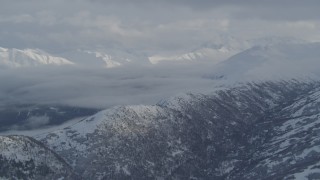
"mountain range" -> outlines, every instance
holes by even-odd
[[[133,50],[119,49],[109,49],[87,50],[83,49],[69,50],[63,52],[51,54],[43,50],[37,49],[16,49],[0,48],[0,67],[14,68],[19,67],[30,67],[42,65],[74,65],[110,68],[132,65],[144,65],[151,64],[155,65],[161,63],[177,63],[208,62],[212,64],[217,64],[248,49],[253,48],[258,46],[262,47],[271,46],[282,44],[302,44],[306,42],[290,38],[280,38],[272,37],[270,38],[256,39],[248,41],[241,41],[232,37],[226,37],[219,41],[208,41],[192,48],[189,51],[172,53],[139,53]]]
[[[246,179],[250,180],[261,179],[320,179],[320,78],[318,70],[320,66],[320,43],[312,43],[285,41],[273,42],[246,48],[228,58],[215,63],[206,64],[210,70],[203,73],[202,78],[211,80],[217,86],[202,93],[182,93],[160,101],[153,105],[125,105],[113,107],[52,130],[34,134],[0,136],[0,178],[7,179],[167,179],[222,179],[231,180]],[[114,59],[116,52],[113,56],[93,51],[81,51],[89,56],[96,57],[100,64],[108,68],[129,64],[133,62],[125,58]],[[66,61],[72,66],[88,63],[87,58]],[[223,46],[215,46],[206,44],[206,48],[220,50]]]
[[[51,149],[55,161],[47,161],[48,173],[57,164],[67,164],[72,168],[63,172],[56,170],[47,178],[60,176],[69,179],[79,176],[85,179],[320,179],[319,165],[320,141],[319,137],[320,95],[320,81],[303,82],[296,80],[289,81],[250,83],[231,88],[213,91],[209,94],[187,94],[178,96],[162,101],[155,105],[118,106],[98,113],[75,124],[56,131],[34,136],[31,140],[39,146],[31,145],[22,152],[17,146],[23,148],[31,139],[20,136],[0,138],[9,138],[15,146],[6,146],[7,141],[2,141],[1,152],[7,151],[11,153],[1,153],[2,167],[10,168],[5,172],[18,172],[28,177],[43,177],[38,169],[42,167],[41,162],[29,167],[28,162],[42,149]],[[45,157],[37,156],[39,162],[45,161]],[[2,177],[8,178],[11,174],[1,173]],[[12,160],[12,153],[20,158]],[[24,173],[27,167],[31,173]],[[20,163],[21,167],[13,164]]]
[[[0,48],[0,67],[14,68],[21,67],[31,67],[43,65],[70,65],[74,64],[74,63],[64,58],[60,57],[56,57],[49,54],[41,50],[35,49],[23,49],[25,50],[14,49]]]
[[[237,81],[245,81],[258,78],[265,79],[276,79],[288,77],[311,77],[319,75],[318,68],[320,65],[319,56],[320,58],[320,43],[280,43],[280,44],[261,46],[255,46],[239,53],[220,63],[214,66],[211,74],[213,77],[220,76],[224,76]]]

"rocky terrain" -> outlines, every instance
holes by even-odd
[[[70,166],[60,157],[41,143],[37,141],[30,137],[18,136],[7,136],[5,137],[0,137],[0,179],[62,179],[75,179],[79,178],[75,174]]]
[[[35,137],[43,149],[50,148],[74,170],[76,174],[86,179],[320,179],[319,159],[320,147],[319,133],[320,121],[320,82],[309,80],[304,81],[291,80],[288,81],[249,83],[215,91],[210,94],[187,94],[174,97],[152,106],[139,105],[135,106],[120,106],[100,112],[73,125],[50,133],[40,135]],[[22,156],[35,155],[32,146],[24,153],[16,152]],[[12,166],[10,160],[7,166]],[[51,160],[47,165],[52,166]],[[72,175],[67,177],[73,179]]]

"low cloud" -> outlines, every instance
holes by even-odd
[[[239,79],[249,78],[262,76],[263,77],[289,76],[302,75],[309,73],[318,72],[319,63],[318,59],[319,55],[319,43],[307,44],[293,44],[291,45],[287,44],[268,47],[255,47],[243,52],[220,64],[214,64],[197,62],[187,63],[165,63],[154,65],[148,65],[141,63],[110,69],[91,67],[69,66],[50,67],[46,66],[33,68],[1,69],[0,74],[0,105],[5,106],[8,104],[58,104],[96,108],[106,108],[116,105],[139,104],[154,104],[161,100],[182,92],[212,92],[219,82],[217,78],[227,76],[234,76]]]
[[[50,122],[50,118],[47,116],[32,116],[22,122],[20,122],[10,127],[11,130],[28,130],[35,129],[48,125]]]
[[[267,36],[279,36],[288,34],[299,38],[311,40],[319,40],[319,1],[311,0],[284,0],[280,2],[273,0],[263,0],[259,1],[251,0],[238,1],[232,0],[201,0],[197,1],[191,0],[166,0],[162,1],[150,0],[139,0],[135,1],[125,0],[57,0],[53,1],[45,0],[32,0],[26,1],[16,0],[2,2],[0,20],[0,46],[18,48],[38,48],[50,51],[62,51],[68,49],[88,48],[93,49],[99,47],[110,48],[114,47],[146,52],[179,51],[193,48],[197,45],[209,40],[216,41],[215,37],[222,34],[236,37],[255,38]]]
[[[23,126],[24,126],[25,129],[33,129],[41,127],[45,125],[49,124],[50,120],[48,116],[34,116],[30,117],[25,121]]]
[[[9,69],[0,71],[0,98],[2,105],[16,103],[57,104],[63,104],[77,106],[99,108],[104,108],[116,105],[127,104],[153,104],[162,99],[174,95],[179,92],[209,90],[214,84],[212,80],[202,78],[204,72],[209,72],[209,68],[201,64],[192,66],[179,64],[168,67],[159,65],[157,67],[127,67],[111,69],[87,68],[63,67]]]

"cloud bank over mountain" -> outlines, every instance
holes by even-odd
[[[320,26],[318,6],[319,2],[314,0],[301,1],[295,0],[284,0],[280,2],[275,0],[261,1],[246,0],[242,1],[176,0],[169,1],[141,0],[134,1],[124,0],[58,0],[52,1],[46,0],[14,1],[2,0],[0,10],[0,47],[8,48],[29,49],[28,51],[19,51],[24,56],[29,53],[38,53],[37,65],[41,64],[44,58],[52,59],[51,64],[70,64],[57,67],[43,66],[18,69],[0,69],[0,98],[3,105],[9,103],[52,103],[94,107],[105,107],[117,104],[127,104],[154,103],[160,99],[182,92],[191,91],[208,91],[220,82],[216,80],[226,78],[226,72],[236,74],[242,72],[250,78],[261,72],[265,75],[273,75],[275,64],[279,71],[301,74],[314,71],[314,67],[319,67],[316,59],[309,60],[317,56],[318,47],[313,49],[310,57],[308,53],[298,54],[301,61],[293,63],[290,58],[295,56],[294,52],[302,52],[308,50],[308,46],[296,47],[287,51],[277,47],[269,49],[250,49],[258,45],[274,44],[274,41],[296,43],[282,37],[294,37],[301,40],[305,43],[320,41]],[[6,53],[12,66],[20,66],[18,59],[14,52]],[[242,66],[229,68],[226,60],[230,57],[237,60]],[[33,65],[35,61],[27,56],[22,62]],[[251,53],[267,53],[271,57],[257,56]],[[42,56],[38,48],[49,53]],[[246,58],[250,58],[253,62],[244,62]],[[271,41],[271,43],[262,43],[258,41]],[[250,71],[244,69],[249,64]],[[294,56],[286,56],[292,52]],[[209,64],[201,62],[208,60]],[[309,64],[303,66],[307,60]],[[257,62],[258,66],[251,66]],[[118,67],[113,69],[104,69],[109,68]]]
[[[75,64],[71,65],[62,65],[58,66],[48,65],[19,68],[9,68],[1,69],[0,74],[0,95],[1,105],[5,105],[19,103],[24,104],[28,103],[41,104],[59,104],[97,108],[104,108],[116,105],[135,104],[154,104],[161,99],[176,95],[181,92],[210,92],[222,84],[227,85],[229,83],[259,80],[273,80],[299,78],[316,78],[319,76],[318,67],[320,67],[320,62],[318,61],[320,45],[319,43],[284,43],[275,45],[257,46],[250,48],[216,64],[209,61],[196,61],[178,62],[172,61],[155,65],[151,64],[131,64],[110,68]]]
[[[14,69],[1,70],[0,75],[0,82],[2,82],[0,89],[0,97],[2,104],[19,103],[47,103],[68,104],[76,106],[95,107],[103,107],[121,104],[144,103],[155,103],[164,97],[170,96],[185,90],[200,90],[205,87],[208,88],[212,85],[212,80],[200,78],[204,67],[196,67],[186,72],[184,68],[190,68],[190,66],[179,65],[169,68],[162,67],[152,68],[138,68],[126,67],[114,69],[94,68],[62,67],[23,68],[18,71]]]
[[[147,53],[160,52],[177,52],[193,48],[207,40],[220,41],[222,35],[230,35],[238,38],[249,39],[270,36],[291,36],[312,41],[319,41],[319,2],[314,0],[301,1],[297,0],[267,1],[255,1],[251,0],[237,1],[204,0],[196,1],[187,0],[159,1],[140,0],[136,1],[122,0],[109,0],[105,1],[99,0],[61,0],[51,1],[47,0],[15,1],[2,0],[0,9],[1,13],[0,18],[0,45],[11,48],[41,48],[52,51],[62,51],[80,48],[90,49],[101,48],[112,48],[131,49]]]

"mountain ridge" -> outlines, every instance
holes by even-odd
[[[14,49],[0,48],[0,65],[6,67],[12,68],[23,67],[29,67],[45,65],[59,65],[57,66],[66,65],[73,65],[74,63],[64,58],[60,57],[56,57],[49,54],[41,50],[37,49],[23,49],[25,50]]]
[[[320,153],[320,140],[317,134],[320,130],[320,82],[316,80],[305,82],[293,79],[275,82],[269,81],[248,83],[215,91],[209,94],[186,94],[170,98],[155,105],[144,105],[118,106],[100,112],[93,116],[84,119],[74,124],[52,132],[35,136],[38,142],[35,149],[49,148],[66,162],[70,165],[77,175],[85,179],[191,179],[286,179],[295,178],[315,179],[320,178],[320,173],[318,157]],[[27,154],[27,158],[35,155],[32,147],[23,153],[13,149],[9,149],[16,154]],[[71,175],[63,175],[68,179],[78,179]],[[5,161],[10,166],[11,161]],[[26,178],[31,174],[25,174]]]
[[[287,118],[292,112],[285,109],[303,98],[303,94],[307,92],[319,92],[319,82],[309,83],[294,81],[284,81],[277,83],[269,82],[248,84],[240,87],[217,91],[213,95],[189,94],[171,99],[154,106],[120,106],[101,112],[96,116],[91,117],[79,122],[78,126],[69,127],[38,138],[66,159],[78,172],[83,172],[82,176],[87,178],[92,177],[96,179],[109,178],[132,179],[167,178],[173,179],[198,178],[235,179],[253,179],[266,177],[288,177],[300,173],[296,170],[292,173],[278,174],[278,169],[283,166],[281,159],[269,160],[275,165],[269,166],[264,165],[260,159],[270,152],[275,151],[279,157],[287,158],[291,156],[290,152],[279,155],[279,149],[286,149],[282,144],[287,142],[281,139],[281,134],[287,134],[286,130],[278,131],[284,127],[276,120],[284,118],[272,116],[282,111]],[[317,128],[318,120],[316,115],[311,121],[310,128]],[[308,150],[318,146],[314,144],[306,145],[302,137],[301,143]],[[289,169],[296,168],[295,163],[303,163],[297,158],[293,164],[284,166]],[[293,130],[290,140],[299,137],[299,131]],[[318,144],[318,138],[313,133],[305,137],[314,139],[314,143]],[[269,142],[270,148],[265,149],[264,145],[270,138],[275,140]],[[307,175],[318,177],[318,170]],[[317,107],[316,101],[312,101],[311,109]],[[307,156],[300,157],[308,159],[314,157],[312,153]],[[266,168],[269,170],[261,174],[260,168]],[[273,176],[270,172],[274,172],[278,176]],[[320,113],[319,109],[312,113]],[[300,152],[299,148],[292,151]],[[298,123],[296,127],[303,128]],[[290,118],[282,122],[289,122]],[[320,96],[311,96],[316,99]],[[314,155],[319,154],[317,149]],[[260,149],[256,154],[255,149]],[[300,121],[306,121],[303,117]],[[88,127],[86,131],[82,127]],[[275,137],[271,136],[275,132]]]
[[[0,177],[6,179],[31,179],[48,179],[53,178],[57,179],[60,178],[75,179],[77,177],[70,166],[59,156],[54,152],[49,149],[40,142],[30,137],[22,136],[0,136],[0,147],[1,151],[0,158]]]

